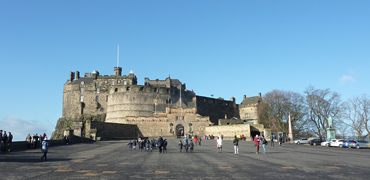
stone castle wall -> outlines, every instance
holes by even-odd
[[[249,124],[235,124],[233,125],[226,125],[210,126],[205,128],[205,133],[208,135],[213,135],[216,137],[220,136],[218,135],[223,135],[223,137],[227,139],[231,139],[236,135],[244,135],[248,139],[249,139],[251,132],[251,128]]]
[[[163,136],[176,136],[176,128],[178,125],[183,126],[184,130],[184,134],[190,134],[205,135],[205,127],[209,125],[209,117],[203,117],[196,114],[196,109],[172,109],[168,108],[166,113],[158,113],[157,116],[147,117],[127,117],[119,119],[115,119],[112,123],[126,124],[130,124],[137,125],[144,137],[154,137],[162,135]]]
[[[125,124],[108,123],[102,122],[91,122],[91,129],[97,129],[95,137],[101,137],[101,140],[108,140],[124,138],[130,137],[133,138],[140,136],[143,137],[143,135],[137,125]]]
[[[235,101],[228,101],[220,99],[209,98],[200,96],[196,97],[197,108],[198,114],[205,116],[210,116],[210,121],[216,125],[218,125],[218,119],[225,119],[225,115],[228,119],[235,117],[239,118],[239,111],[238,107],[235,103]]]

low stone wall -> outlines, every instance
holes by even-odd
[[[96,136],[99,139],[100,136],[100,140],[126,140],[130,139],[137,138],[139,135],[143,137],[143,135],[137,125],[127,124],[110,123],[102,122],[92,122],[91,125],[91,129],[97,129]]]
[[[205,128],[206,133],[207,137],[208,135],[212,135],[216,137],[216,139],[219,135],[223,135],[224,139],[233,139],[235,135],[240,135],[244,134],[244,137],[248,140],[250,140],[250,125],[248,124],[236,124],[234,125],[223,125],[213,126],[209,126]]]

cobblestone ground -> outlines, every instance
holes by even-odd
[[[316,146],[285,144],[281,147],[267,145],[267,154],[263,154],[262,146],[259,154],[255,154],[255,147],[252,142],[240,142],[240,154],[234,154],[232,141],[224,141],[223,152],[218,154],[215,140],[202,140],[202,146],[195,146],[194,153],[179,153],[178,140],[169,140],[168,153],[161,154],[156,150],[152,152],[128,151],[127,141],[109,141],[86,144],[78,144],[50,147],[47,161],[40,162],[42,154],[39,149],[26,150],[8,153],[0,153],[0,172],[2,179],[110,179],[236,179],[362,179],[368,179],[370,163],[370,149],[331,148]]]

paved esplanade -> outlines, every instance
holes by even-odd
[[[49,147],[48,162],[40,162],[41,153],[39,149],[0,154],[0,173],[1,179],[124,179],[231,179],[347,179],[370,179],[370,149],[348,149],[317,147],[289,144],[284,144],[283,148],[276,147],[267,146],[268,154],[255,154],[255,147],[252,142],[240,142],[240,155],[234,155],[232,141],[224,141],[223,153],[218,153],[214,140],[202,140],[202,146],[195,146],[195,153],[179,153],[178,146],[178,140],[169,140],[168,154],[160,154],[156,151],[151,153],[136,151],[128,151],[127,141],[114,141],[98,142],[91,144],[79,144]]]

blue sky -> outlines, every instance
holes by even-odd
[[[191,0],[186,1],[168,0],[146,1],[112,1],[10,1],[0,0],[0,56],[2,80],[0,91],[0,128],[14,133],[16,140],[23,140],[28,133],[47,133],[50,137],[57,121],[62,115],[62,99],[63,85],[68,78],[70,71],[91,72],[95,69],[104,75],[112,75],[117,57],[117,45],[120,44],[120,65],[127,76],[131,68],[138,77],[139,84],[144,84],[144,77],[163,80],[169,76],[186,84],[189,90],[193,89],[198,95],[228,98],[235,97],[239,104],[244,96],[256,96],[260,92],[264,94],[274,89],[289,90],[301,93],[310,85],[323,89],[328,88],[341,94],[343,100],[364,94],[369,94],[370,60],[370,1],[274,1],[262,1],[242,0],[229,1]]]

